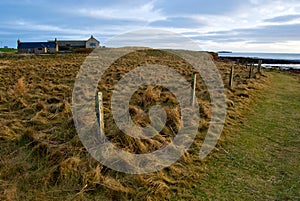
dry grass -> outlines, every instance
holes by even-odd
[[[193,146],[179,161],[170,167],[153,174],[145,175],[127,175],[113,171],[101,165],[88,154],[78,138],[72,119],[70,102],[73,85],[77,73],[87,54],[67,54],[46,56],[1,55],[0,62],[6,66],[0,68],[0,122],[1,126],[0,137],[0,200],[88,200],[92,199],[119,200],[161,200],[170,198],[172,194],[184,193],[185,189],[194,186],[192,180],[199,177],[198,172],[204,171],[202,165],[190,170],[190,164],[199,161],[197,153],[205,135],[211,117],[209,95],[201,79],[197,83],[197,101],[200,107],[202,119],[199,123],[199,133]],[[194,71],[189,64],[175,56],[157,51],[150,50],[136,52],[118,60],[107,70],[99,84],[99,89],[104,93],[105,121],[107,137],[117,146],[132,153],[146,153],[160,148],[172,140],[180,124],[180,114],[177,100],[167,89],[157,86],[148,86],[140,89],[132,96],[130,110],[132,118],[137,124],[145,126],[149,124],[149,118],[147,114],[152,105],[161,104],[167,112],[167,123],[162,131],[153,138],[146,140],[139,140],[124,135],[115,125],[109,110],[111,93],[115,84],[124,75],[131,70],[146,63],[166,65],[185,76],[186,80],[191,81],[191,76]],[[248,70],[242,66],[236,66],[235,84],[234,89],[227,89],[228,116],[237,118],[240,110],[248,104],[249,96],[248,91],[258,89],[266,77],[257,75],[253,80],[247,80]],[[232,64],[216,62],[225,83],[228,83],[229,71]],[[232,123],[228,117],[227,124]]]

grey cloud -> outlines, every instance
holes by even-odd
[[[293,15],[289,15],[279,16],[272,18],[263,20],[266,22],[288,22],[293,20],[298,19],[300,18],[300,14],[297,14]]]
[[[250,41],[245,43],[250,44],[272,44],[273,42],[268,41],[270,42],[258,41]]]
[[[296,40],[300,40],[300,34],[299,36],[300,28],[300,24],[292,24],[290,25],[279,25],[265,26],[252,29],[240,29],[236,30],[238,34],[242,36],[247,38],[251,38],[266,41],[275,41],[279,42]]]
[[[210,32],[203,36],[193,37],[193,39],[200,40],[211,40],[216,42],[229,41],[249,41],[253,43],[266,43],[277,42],[296,41],[300,41],[300,34],[299,36],[300,28],[300,23],[298,24],[284,25],[280,25],[264,26],[255,28],[243,29],[235,29],[228,31]]]
[[[189,1],[175,0],[170,1],[168,0],[163,0],[159,1],[155,1],[155,6],[158,8],[162,8],[162,12],[168,15],[179,16],[177,15],[187,14],[191,15],[198,14],[208,14],[221,15],[226,13],[230,13],[236,11],[239,7],[249,3],[248,1],[240,0],[222,1],[224,0],[209,0],[211,1],[203,0],[187,0]]]
[[[112,47],[133,46],[139,46],[155,48],[176,49],[187,49],[200,50],[200,48],[197,43],[196,43],[189,38],[187,37],[183,37],[182,35],[171,32],[166,31],[157,29],[144,29],[146,30],[142,30],[131,32],[117,36],[105,42],[105,45]]]
[[[182,32],[183,35],[199,35],[199,32],[191,31],[189,32]]]
[[[168,27],[185,28],[195,28],[207,25],[206,23],[197,21],[197,20],[191,18],[183,17],[170,17],[172,18],[168,18],[165,20],[161,20],[153,22],[148,25],[151,27]]]

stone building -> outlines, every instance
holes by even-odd
[[[74,48],[96,48],[100,46],[100,42],[92,36],[87,40],[57,40],[58,44],[60,50],[66,50]],[[47,41],[50,42],[55,42],[53,41]]]
[[[55,53],[59,51],[59,49],[58,45],[57,40],[56,40],[52,42],[21,42],[19,38],[17,42],[18,44],[17,49],[18,47],[18,53],[29,53],[40,54]]]
[[[58,40],[56,39],[52,41],[50,40],[47,42],[21,42],[20,39],[17,41],[18,45],[18,53],[29,53],[40,54],[55,53],[60,51],[76,49],[77,48],[96,48],[100,46],[100,42],[92,36],[87,40]]]

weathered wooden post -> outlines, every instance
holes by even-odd
[[[195,98],[196,94],[196,83],[197,75],[194,73],[193,72],[192,79],[192,84],[191,99],[191,106],[194,106],[195,105],[195,101],[196,97]]]
[[[230,74],[229,81],[229,86],[231,89],[233,85],[234,71],[234,66],[231,66]]]
[[[252,77],[253,72],[254,64],[252,64],[250,65],[249,74],[249,79],[253,78]]]
[[[99,92],[96,95],[96,110],[97,118],[99,126],[100,134],[103,134],[104,136],[104,120],[103,103],[103,99],[102,94],[103,93]]]
[[[258,63],[258,73],[261,73],[262,60],[259,60]]]

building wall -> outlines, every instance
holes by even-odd
[[[85,48],[86,44],[85,45],[85,41],[58,41],[58,46],[61,47],[78,47]]]
[[[47,52],[47,49],[45,48],[34,48],[34,53],[37,54],[41,54],[45,53],[46,50]]]
[[[58,52],[58,47],[56,48],[48,48],[46,53],[54,53]]]
[[[29,49],[25,48],[18,48],[18,53],[34,53],[34,49],[28,48]]]
[[[39,54],[54,53],[56,52],[56,48],[27,48],[29,49],[25,48],[20,49],[22,48],[18,49],[18,53],[27,53],[31,54],[29,53]]]
[[[91,38],[86,42],[86,46],[84,47],[89,48],[95,48],[99,47],[100,44],[99,41],[98,42],[95,38]]]

